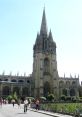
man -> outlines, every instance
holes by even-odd
[[[14,108],[15,100],[16,99],[12,99],[12,102]]]
[[[28,100],[26,98],[24,101],[24,113],[27,112]]]

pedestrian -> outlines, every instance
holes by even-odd
[[[22,100],[18,99],[18,108],[21,108],[21,101]]]
[[[26,98],[24,101],[24,113],[27,112],[28,102],[28,100]]]
[[[16,99],[12,99],[12,102],[14,108],[15,100]]]
[[[36,110],[39,110],[40,103],[38,99],[37,99],[35,103],[36,105]]]

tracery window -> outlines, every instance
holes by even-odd
[[[48,58],[45,58],[44,61],[44,72],[46,73],[50,72],[49,71],[50,62]]]

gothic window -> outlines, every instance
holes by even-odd
[[[74,80],[72,83],[72,87],[76,87],[76,82]]]
[[[18,82],[14,79],[12,79],[11,82]]]
[[[4,94],[2,95],[9,95],[9,88],[10,87],[7,86],[3,87],[2,93]]]
[[[69,87],[70,86],[70,82],[68,81],[66,81],[66,87]]]
[[[49,73],[49,70],[50,62],[48,58],[45,58],[44,61],[44,71],[45,73]]]
[[[63,95],[67,96],[67,89],[63,89]]]
[[[70,96],[75,96],[75,91],[76,90],[72,89],[70,91]]]
[[[3,80],[6,81],[8,81],[8,79]]]
[[[23,96],[29,96],[29,91],[27,90],[30,90],[26,87],[24,87],[22,93]]]
[[[23,80],[19,80],[18,82],[23,83],[24,81]]]
[[[17,92],[16,93],[18,96],[19,94],[19,87],[14,87],[13,89],[13,93]]]
[[[27,81],[28,85],[30,82],[28,79]]]
[[[45,39],[45,49],[47,49],[47,41]]]
[[[64,85],[64,82],[62,81],[59,82],[59,86],[61,89]]]
[[[72,85],[75,85],[77,83],[74,81],[73,80]]]

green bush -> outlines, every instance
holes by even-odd
[[[13,99],[12,95],[10,95],[5,99],[7,99],[10,104],[12,99]]]
[[[61,100],[65,101],[66,97],[67,96],[63,95],[60,97],[60,101]]]
[[[15,99],[16,102],[18,99],[17,93],[15,91],[14,93],[10,95],[6,98],[10,104],[11,102],[12,101],[10,100]]]
[[[45,110],[56,112],[60,112],[70,114],[74,114],[76,110],[77,107],[81,109],[82,109],[82,104],[80,103],[47,103],[45,104],[41,104],[41,110],[43,108]]]
[[[53,101],[54,99],[54,94],[49,94],[47,97],[48,102],[49,101]]]

